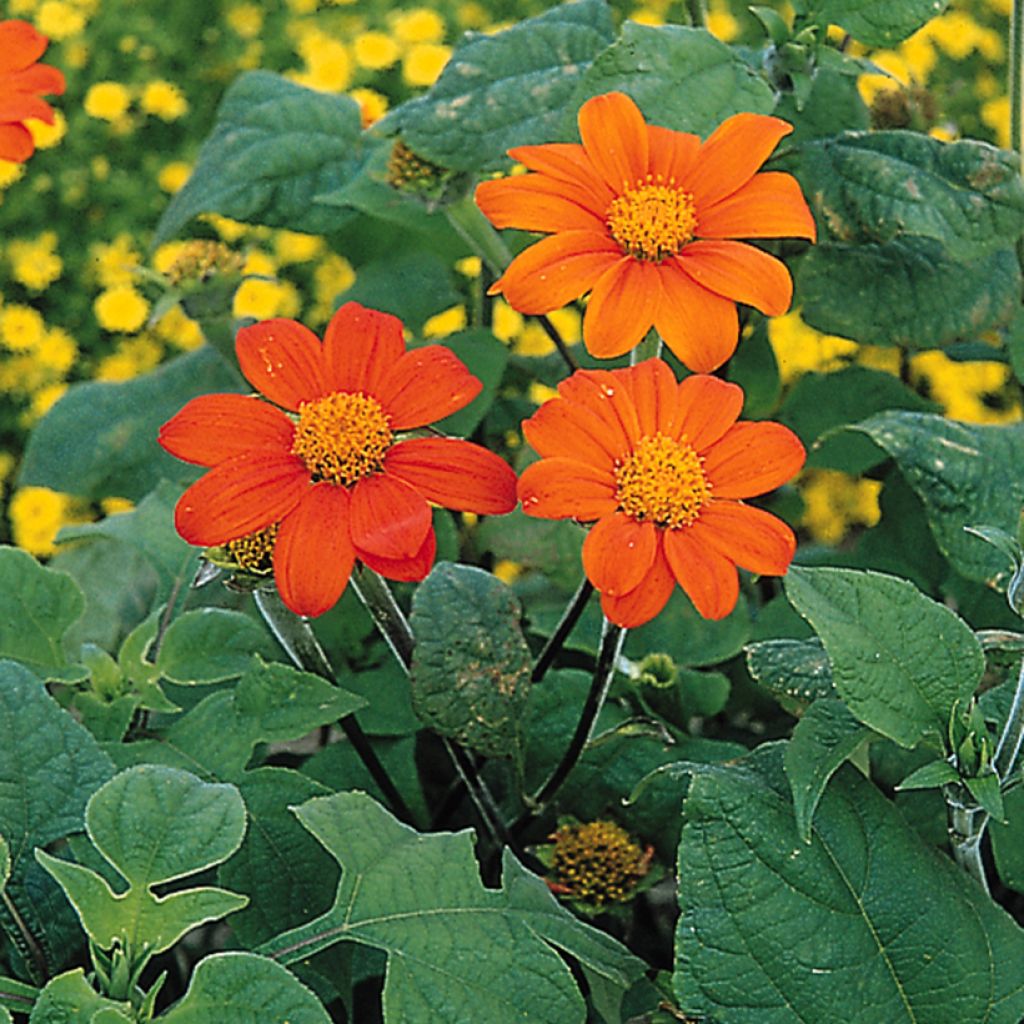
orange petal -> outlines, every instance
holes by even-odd
[[[804,464],[806,453],[803,445],[797,436],[785,426],[772,422],[739,422],[729,429],[721,439],[704,451],[704,471],[712,485],[712,493],[715,498],[741,499],[762,494],[777,488],[792,478]]]
[[[655,327],[667,346],[692,371],[704,373],[716,369],[729,359],[735,350],[739,335],[738,319],[734,303],[703,287],[687,275],[673,258],[660,265],[662,291],[660,304],[655,317]]]
[[[547,232],[570,230],[604,230],[603,210],[595,210],[592,196],[587,189],[541,175],[530,174],[482,182],[476,189],[475,202],[495,227]]]
[[[10,123],[23,121],[29,118],[34,118],[48,123],[52,123],[54,115],[49,105],[44,100],[30,93],[22,92],[14,92],[7,95],[0,95],[0,123]]]
[[[531,516],[554,519],[573,518],[583,521],[592,521],[614,512],[616,508],[614,478],[590,465],[572,459],[555,457],[544,459],[528,466],[521,474],[517,489],[524,513]]]
[[[591,98],[581,106],[578,116],[579,129],[584,149],[606,183],[617,193],[631,187],[647,175],[649,147],[647,129],[643,116],[633,100],[623,93],[613,92]]]
[[[479,379],[473,376],[454,352],[442,345],[433,344],[409,351],[389,368],[379,383],[377,397],[390,418],[392,430],[408,430],[437,421],[465,407],[479,395],[483,386]]]
[[[615,192],[609,188],[586,153],[582,145],[573,143],[548,144],[516,147],[508,151],[509,156],[532,171],[538,172],[578,188],[584,188],[589,198],[585,205],[596,210],[605,210],[615,198]]]
[[[757,248],[740,242],[725,240],[708,240],[689,243],[676,258],[680,266],[700,285],[726,298],[753,306],[768,316],[779,316],[788,311],[792,296],[792,282],[788,269],[781,261]]]
[[[792,125],[778,118],[750,113],[741,113],[732,116],[722,123],[703,144],[698,154],[695,166],[686,184],[687,190],[693,193],[699,210],[708,208],[718,200],[735,192],[750,180],[773,151],[780,140],[793,130]]]
[[[660,284],[658,269],[652,264],[625,256],[605,271],[595,282],[585,313],[583,325],[583,338],[589,352],[597,358],[613,358],[634,349],[652,327],[660,299]]]
[[[24,69],[39,59],[47,48],[48,38],[27,22],[17,19],[0,20],[0,73]]]
[[[559,384],[558,391],[560,396],[591,411],[602,422],[607,447],[615,453],[615,458],[624,457],[641,436],[638,417],[629,392],[610,371],[594,370],[579,370]]]
[[[322,349],[319,339],[307,328],[291,319],[275,318],[262,321],[240,330],[236,337],[236,353],[243,374],[254,387],[272,401],[289,410],[296,411],[302,403],[322,397],[327,391],[323,366]]]
[[[626,446],[608,438],[608,428],[596,414],[580,404],[559,397],[546,402],[528,419],[522,422],[523,434],[529,444],[541,456],[567,456],[586,462],[609,475],[613,472],[615,460]]]
[[[657,531],[653,524],[640,522],[620,512],[599,519],[588,533],[582,548],[582,562],[587,577],[597,590],[610,596],[620,596],[636,588],[651,569],[657,550]]]
[[[675,579],[667,563],[659,533],[655,556],[649,571],[640,584],[631,591],[619,597],[601,593],[602,611],[609,621],[626,628],[633,628],[644,624],[657,616],[668,602],[675,585]]]
[[[32,66],[5,74],[0,88],[17,92],[30,92],[41,94],[61,95],[65,92],[66,82],[63,73],[58,69],[46,64],[33,64]]]
[[[500,279],[489,290],[492,295],[502,291],[511,306],[521,312],[531,314],[545,313],[563,306],[587,292],[607,268],[624,258],[618,246],[606,232],[574,230],[555,234],[534,244],[515,257]]]
[[[410,485],[384,472],[361,478],[352,488],[351,509],[351,534],[354,545],[359,549],[391,559],[408,559],[418,552],[431,525],[431,513],[426,498]]]
[[[656,126],[648,126],[650,154],[649,159],[651,173],[656,176],[660,175],[665,182],[677,184],[686,187],[693,171],[701,143],[700,138],[694,134],[681,132]]]
[[[631,397],[633,406],[636,411],[638,427],[640,436],[650,436],[660,431],[668,436],[676,436],[673,432],[673,425],[677,416],[677,381],[672,371],[661,358],[652,358],[630,367],[612,371],[612,375],[626,390]]]
[[[313,617],[323,614],[337,602],[346,587],[354,565],[355,555],[349,531],[349,491],[345,488],[322,482],[310,488],[299,503],[283,520],[275,542],[273,555],[275,582],[283,602],[296,614]]]
[[[185,461],[205,466],[212,466],[227,459],[249,452],[274,451],[290,453],[294,435],[294,424],[280,410],[257,398],[234,394],[213,394],[195,397],[159,429],[158,442],[169,453]]]
[[[293,509],[308,490],[310,480],[308,470],[297,457],[278,453],[259,454],[247,453],[221,462],[188,488],[178,501],[175,512],[175,525],[180,535],[189,543],[199,546],[214,546],[236,539],[281,520]]]
[[[796,550],[796,540],[792,529],[777,517],[761,509],[731,501],[713,500],[701,509],[699,517],[690,528],[691,535],[702,544],[712,548],[738,565],[752,572],[761,574],[784,575],[789,566]]]
[[[330,391],[359,392],[375,395],[384,376],[406,352],[401,321],[395,316],[365,307],[355,302],[346,302],[335,312],[326,329],[322,351],[325,383]]]
[[[683,433],[696,451],[701,452],[724,435],[727,430],[735,424],[742,410],[744,394],[739,386],[709,375],[695,374],[682,381],[678,387],[678,417],[674,425],[678,433],[670,436],[680,437]]]
[[[816,225],[799,185],[793,175],[777,172],[763,172],[756,175],[737,191],[698,213],[698,237],[713,239],[795,237],[806,238],[812,241],[816,240]]]
[[[450,509],[486,514],[502,514],[510,512],[516,506],[516,475],[508,464],[497,455],[479,446],[459,438],[412,438],[397,444],[388,451],[385,460],[385,472],[409,484],[429,501]]]
[[[675,579],[690,598],[698,612],[706,619],[719,620],[730,614],[735,607],[738,597],[738,573],[732,561],[709,546],[701,543],[692,529],[684,528],[664,531],[664,547],[667,560]]]
[[[21,163],[28,160],[35,151],[35,145],[30,131],[21,124],[0,124],[0,159]]]
[[[385,558],[368,551],[357,550],[357,556],[370,568],[381,575],[396,581],[419,581],[426,577],[430,571],[436,555],[436,535],[431,527],[417,553],[410,558],[394,559]]]

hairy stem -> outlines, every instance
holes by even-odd
[[[574,372],[579,369],[579,365],[557,328],[546,315],[540,314],[535,317],[549,338],[553,343],[566,365],[570,373]]]
[[[541,681],[560,651],[579,619],[594,589],[589,580],[585,576],[563,613],[554,631],[542,649],[531,674],[531,682],[536,683]]]
[[[446,218],[454,230],[481,259],[486,262],[495,274],[500,275],[512,260],[512,254],[501,236],[478,208],[470,195],[457,202],[444,207]]]
[[[1022,136],[1024,97],[1024,0],[1014,0],[1011,16],[1009,44],[1009,75],[1008,90],[1010,98],[1010,131],[1011,147],[1019,154],[1024,154],[1024,140]]]

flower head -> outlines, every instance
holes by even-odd
[[[802,467],[806,452],[790,429],[773,422],[737,423],[744,395],[738,386],[707,375],[693,375],[678,383],[665,362],[653,359],[628,368],[610,371],[579,371],[558,386],[558,394],[522,424],[525,437],[542,458],[524,471],[517,486],[526,514],[544,518],[570,518],[594,523],[583,545],[583,564],[587,576],[599,592],[607,619],[624,627],[638,626],[660,613],[678,582],[703,617],[717,620],[732,612],[738,597],[737,565],[757,573],[785,574],[795,550],[795,537],[787,525],[769,513],[743,503],[743,499],[769,492],[791,478]]]
[[[553,847],[551,854],[552,879],[549,883],[555,892],[600,907],[608,903],[624,901],[631,897],[637,885],[649,871],[653,849],[643,850],[621,826],[605,819],[586,823],[561,825],[550,837]]]
[[[737,302],[746,303],[773,317],[788,310],[793,286],[786,266],[762,250],[734,239],[789,237],[815,238],[815,224],[796,180],[790,174],[757,171],[792,125],[775,117],[744,113],[728,118],[704,143],[695,135],[647,125],[633,101],[622,93],[610,93],[589,99],[578,112],[582,144],[555,144],[515,147],[508,154],[533,172],[481,183],[476,190],[477,205],[496,226],[551,233],[516,257],[492,288],[523,313],[542,314],[590,292],[582,336],[589,351],[599,358],[612,358],[633,349],[653,325],[674,353],[693,371],[707,372],[721,365],[734,353],[738,338]]]
[[[299,615],[319,615],[333,605],[344,590],[356,559],[393,580],[422,580],[433,563],[436,545],[429,504],[486,514],[509,512],[515,503],[515,475],[499,456],[457,438],[404,436],[468,405],[482,387],[450,349],[434,344],[406,352],[400,320],[349,301],[331,318],[323,342],[295,320],[270,319],[240,330],[235,348],[243,374],[264,398],[234,394],[205,395],[194,399],[160,429],[159,442],[170,454],[210,469],[179,499],[175,524],[186,541],[201,546],[222,546],[277,523],[272,562],[276,584],[284,602]]]
[[[48,38],[27,22],[13,19],[0,21],[0,159],[21,163],[30,158],[35,149],[32,133],[25,122],[31,118],[53,126],[55,119],[54,111],[41,96],[63,94],[65,87],[64,75],[57,69],[38,62],[48,44]]]

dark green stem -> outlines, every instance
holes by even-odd
[[[446,217],[452,227],[471,249],[478,256],[499,276],[512,260],[512,254],[503,239],[479,209],[470,195],[463,199],[444,208]]]
[[[1022,138],[1022,129],[1024,101],[1024,0],[1014,0],[1011,15],[1009,43],[1009,75],[1008,90],[1010,98],[1010,133],[1011,147],[1019,154],[1024,154],[1024,138]]]
[[[531,682],[536,683],[540,682],[555,659],[578,621],[594,589],[589,580],[585,577],[572,597],[554,631],[542,649],[531,674]]]
[[[571,373],[579,369],[579,365],[557,328],[546,315],[540,314],[535,317],[549,338],[553,343]]]
[[[307,620],[297,615],[285,606],[276,590],[257,590],[254,595],[257,607],[276,638],[296,666],[300,669],[322,677],[334,685],[338,685],[333,669]],[[378,758],[370,741],[352,714],[340,719],[339,725],[397,817],[411,825],[415,820],[405,801]]]

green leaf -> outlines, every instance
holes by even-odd
[[[1024,463],[1024,425],[982,426],[959,423],[934,415],[895,412],[878,414],[850,429],[862,431],[894,458],[903,475],[923,503],[928,523],[939,548],[961,575],[977,581],[992,581],[1006,569],[1004,557],[981,539],[966,532],[964,527],[985,524],[1015,535],[1024,495],[1024,476],[1007,470]]]
[[[784,639],[770,640],[749,644],[745,649],[749,671],[758,684],[777,697],[795,699],[806,703],[835,696],[831,665],[819,639],[815,637],[809,640]]]
[[[804,320],[818,330],[869,344],[895,345],[911,349],[926,349],[945,346],[959,339],[977,337],[983,332],[1009,323],[1019,303],[1021,272],[1013,248],[996,249],[975,260],[963,261],[954,258],[934,239],[902,236],[884,244],[869,243],[859,244],[830,243],[813,246],[802,259],[796,277],[796,302],[801,305]]]
[[[881,131],[866,133],[846,133],[802,145],[797,175],[822,231],[822,241],[887,244],[903,236],[918,236],[940,242],[948,252],[965,261],[1014,244],[1024,229],[1024,189],[1017,155],[977,141],[946,143],[914,131]]]
[[[1003,793],[1003,799],[1006,822],[995,820],[989,823],[989,833],[991,837],[991,845],[999,878],[1007,886],[1019,893],[1024,893],[1024,787],[1018,786]]]
[[[976,801],[995,821],[1005,823],[1006,819],[999,778],[993,770],[987,773],[963,779],[964,784]]]
[[[579,83],[571,107],[574,112],[588,97],[617,90],[631,95],[649,122],[680,131],[694,132],[705,137],[730,115],[743,111],[769,114],[775,105],[771,88],[728,46],[703,29],[675,26],[650,27],[626,20],[619,39],[596,58]]]
[[[820,24],[836,23],[861,42],[869,46],[888,47],[905,39],[947,7],[948,0],[824,0],[811,5],[819,9]]]
[[[204,144],[191,177],[167,207],[157,227],[154,245],[173,237],[198,213],[213,212],[246,222],[312,233],[327,233],[347,218],[343,211],[316,201],[317,196],[339,189],[357,169],[360,155],[361,118],[358,104],[346,96],[334,96],[306,88],[264,70],[244,73],[228,88],[218,110],[213,132]]]
[[[27,553],[19,549],[0,546],[0,658],[9,658],[20,662],[44,676],[48,673],[60,674],[69,664],[61,643],[65,632],[81,616],[84,606],[84,598],[77,584],[67,575],[43,567]]]
[[[785,750],[784,764],[793,797],[798,832],[805,842],[810,842],[812,819],[830,778],[862,742],[871,735],[871,730],[861,724],[841,701],[833,698],[823,698],[815,701],[796,725],[792,737]]]
[[[568,520],[546,520],[529,517],[517,509],[507,515],[485,519],[476,530],[476,540],[482,550],[493,554],[495,558],[516,561],[526,568],[542,571],[555,583],[571,591],[578,585],[581,576],[580,555],[585,534],[580,525]],[[556,622],[561,610],[560,606],[554,613]]]
[[[271,658],[277,653],[277,645],[259,622],[244,613],[218,608],[209,607],[186,613],[175,619],[165,633],[157,656],[156,665],[162,676],[181,685],[209,684],[240,676],[249,667],[251,656],[255,653]]]
[[[29,1012],[38,996],[38,990],[33,986],[11,978],[0,977],[0,1009],[25,1014]],[[10,1024],[10,1017],[8,1016],[6,1024]],[[4,1021],[1,1016],[0,1021]]]
[[[314,994],[287,970],[271,960],[246,952],[215,953],[200,961],[193,974],[187,991],[181,1000],[158,1019],[165,1024],[266,1024],[276,1020],[290,1024],[329,1024],[331,1018]]]
[[[99,995],[85,979],[82,969],[78,968],[55,977],[42,990],[29,1018],[29,1024],[123,1024],[130,1024],[136,1018],[129,1004],[116,1002]]]
[[[440,562],[415,592],[410,620],[416,639],[410,675],[413,708],[426,725],[466,746],[489,756],[509,756],[517,745],[519,721],[528,695],[531,657],[519,624],[520,607],[512,591],[493,575],[472,567]]]
[[[936,788],[952,782],[960,782],[960,776],[952,764],[945,760],[939,759],[929,762],[913,771],[902,780],[896,788],[901,791]]]
[[[859,721],[908,748],[927,737],[943,737],[953,705],[970,697],[984,672],[984,652],[969,626],[948,608],[928,598],[907,580],[876,573],[845,569],[792,567],[784,580],[787,597],[821,637],[829,657],[837,693]]]
[[[477,329],[462,332],[445,338],[440,343],[453,351],[483,384],[483,389],[480,395],[465,408],[437,422],[434,427],[444,432],[462,437],[470,436],[487,413],[494,401],[509,358],[509,350],[488,330]]]
[[[449,169],[476,171],[507,166],[506,151],[513,146],[556,141],[579,79],[597,53],[613,41],[610,11],[604,0],[581,0],[577,3],[560,5],[495,34],[466,33],[435,85],[423,96],[407,102],[393,112],[384,124],[397,128],[412,150]]]
[[[196,469],[164,452],[156,442],[157,430],[190,399],[206,392],[238,392],[242,386],[241,378],[212,348],[206,346],[175,358],[149,373],[124,382],[87,382],[73,384],[30,433],[19,480],[20,484],[45,486],[94,500],[114,496],[140,501],[164,479],[189,483],[196,475]]]
[[[797,838],[778,745],[770,745],[742,765],[694,767],[684,809],[686,821],[679,852],[680,902],[675,989],[685,1011],[722,1015],[733,1024],[829,1024],[840,1019],[855,1024],[948,1024],[950,1020],[1016,1024],[1024,1010],[1024,935],[1009,917],[941,853],[927,847],[883,795],[854,768],[842,768],[825,792],[815,817],[810,847]]]
[[[838,68],[820,66],[815,70],[810,93],[801,109],[797,109],[797,99],[792,93],[783,93],[772,114],[794,124],[794,132],[786,138],[787,146],[795,146],[810,140],[832,135],[841,130],[867,130],[870,122],[869,110],[860,97],[857,87],[857,76],[861,70],[855,66],[850,67],[849,59],[835,50],[827,50],[839,63]]]
[[[168,949],[188,930],[203,922],[218,919],[245,906],[246,897],[209,887],[179,890],[162,898],[153,894],[153,886],[183,878],[222,862],[240,846],[245,829],[245,808],[238,790],[233,785],[205,783],[186,772],[161,766],[145,765],[123,771],[95,792],[86,809],[86,831],[95,847],[129,884],[125,891],[116,895],[102,876],[81,865],[58,859],[37,848],[36,859],[64,889],[92,940],[107,950],[120,938],[129,950],[139,952],[147,945],[153,954]]]
[[[746,419],[757,419],[770,415],[777,407],[782,388],[778,365],[766,328],[767,320],[760,320],[751,336],[743,339],[727,366],[727,379],[743,388],[744,392],[743,414]]]
[[[563,950],[625,991],[645,966],[611,938],[579,922],[557,904],[541,879],[527,873],[507,851],[503,863],[503,889],[492,890],[482,887],[470,832],[421,835],[399,822],[363,793],[341,793],[307,802],[295,811],[300,821],[342,865],[343,873],[333,907],[323,917],[265,943],[262,951],[284,962],[295,962],[340,941],[354,941],[387,951],[389,958],[383,997],[385,1019],[389,1024],[417,1020],[486,1020],[495,1024],[583,1024],[587,1010],[568,969],[556,950]]]

